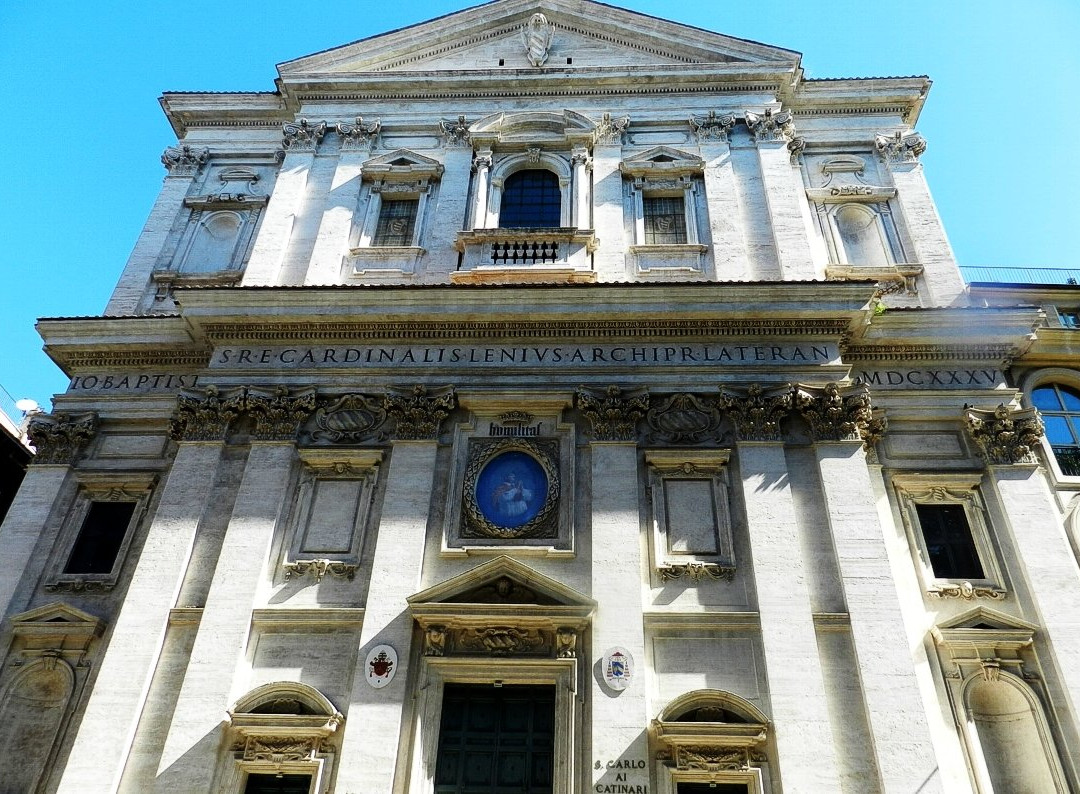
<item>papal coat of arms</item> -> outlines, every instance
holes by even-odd
[[[381,688],[389,684],[395,675],[398,659],[396,652],[390,645],[380,645],[371,649],[367,656],[365,672],[368,683],[374,688]]]

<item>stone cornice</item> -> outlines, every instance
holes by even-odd
[[[909,361],[925,361],[929,362],[952,361],[991,362],[999,364],[1010,360],[1018,352],[1014,345],[1000,344],[993,345],[907,344],[898,343],[877,345],[848,345],[844,350],[844,361],[849,362],[879,361],[884,362]]]

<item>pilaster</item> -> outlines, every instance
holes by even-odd
[[[768,393],[754,386],[744,395],[725,394],[722,401],[736,427],[738,456],[745,507],[770,702],[775,730],[779,776],[786,792],[813,792],[836,791],[841,787],[836,752],[832,737],[824,677],[813,618],[807,567],[799,541],[797,509],[789,481],[779,422],[792,409],[791,391]]]
[[[208,791],[215,775],[222,717],[239,693],[233,691],[236,674],[247,644],[250,616],[261,583],[265,580],[272,540],[290,501],[295,435],[299,422],[315,408],[313,391],[290,396],[281,389],[276,392],[246,391],[243,408],[253,420],[252,444],[182,683],[159,764],[156,789],[163,792]]]
[[[619,168],[622,157],[622,138],[630,119],[626,117],[614,119],[607,112],[595,128],[593,150],[593,213],[595,233],[598,240],[598,247],[593,256],[594,266],[599,282],[625,280],[627,273],[625,258],[626,242],[624,238],[623,209],[623,176]]]
[[[914,263],[924,268],[922,278],[928,295],[928,305],[948,306],[962,301],[966,287],[933,199],[919,158],[926,148],[926,141],[919,133],[898,131],[889,135],[877,135],[875,142],[880,158],[887,166],[897,191],[897,201],[907,234],[913,249]]]
[[[878,431],[866,389],[843,391],[832,383],[821,389],[798,387],[794,404],[807,420],[815,443],[814,449],[849,618],[865,712],[873,739],[872,749],[880,777],[878,784],[882,792],[941,791],[942,784],[917,679],[913,654],[908,644],[897,591],[892,578],[883,527],[880,522],[863,445],[865,434]]]
[[[300,118],[300,121],[283,124],[283,158],[268,207],[241,283],[245,286],[270,286],[279,284],[293,234],[294,226],[302,209],[308,190],[309,175],[314,164],[315,152],[326,131],[326,122],[312,123]]]
[[[736,180],[732,159],[729,136],[736,123],[735,114],[719,114],[711,110],[706,116],[691,116],[690,126],[698,141],[701,156],[704,162],[704,183],[716,280],[750,280],[752,275],[746,242],[742,227]]]
[[[304,278],[305,285],[332,285],[340,283],[343,257],[350,246],[350,236],[354,222],[354,215],[358,207],[362,183],[362,163],[370,156],[367,151],[353,148],[347,150],[343,148],[337,163],[325,204],[313,251],[310,265]]]
[[[390,395],[386,401],[387,413],[397,421],[371,572],[371,576],[343,738],[337,787],[343,791],[394,792],[394,781],[402,723],[412,677],[410,646],[414,627],[406,598],[422,589],[423,559],[441,423],[457,403],[453,392],[447,389],[430,395],[419,386],[410,394]],[[372,688],[366,680],[365,659],[373,646],[388,644],[398,652],[398,668],[392,681],[379,689]]]
[[[161,159],[168,172],[157,198],[104,312],[105,316],[137,314],[151,274],[155,268],[169,233],[183,207],[183,203],[197,174],[209,158],[209,149],[198,149],[185,144],[165,149]]]
[[[238,393],[222,394],[212,388],[198,392],[189,392],[180,396],[172,432],[179,443],[120,611],[117,616],[71,750],[57,791],[78,794],[116,791],[165,638],[170,610],[174,607],[190,558],[199,522],[206,507],[204,496],[212,489],[228,423],[238,413]]]
[[[993,410],[967,409],[966,414],[968,430],[980,448],[1007,522],[1000,530],[1009,533],[1023,580],[1030,593],[1043,637],[1053,654],[1052,664],[1060,678],[1063,696],[1058,705],[1067,710],[1074,724],[1080,717],[1080,609],[1080,572],[1059,511],[1042,469],[1038,466],[1034,449],[1044,429],[1035,409],[1013,410],[1002,405]]]
[[[427,230],[425,247],[430,253],[425,259],[422,280],[429,283],[445,283],[457,266],[458,256],[455,245],[458,233],[465,228],[469,205],[469,189],[473,160],[473,148],[470,142],[464,117],[460,117],[463,130],[457,131],[456,125],[451,125],[451,133],[444,130],[447,122],[443,122],[445,146],[442,159],[444,170],[437,188],[438,192],[431,223]],[[473,226],[482,226],[480,218],[474,218]]]
[[[790,147],[797,140],[790,111],[773,111],[767,108],[762,114],[746,111],[745,120],[757,148],[763,184],[776,251],[784,280],[815,280],[822,276],[814,260],[812,245],[812,219],[805,195],[800,172]]]
[[[35,548],[57,499],[62,492],[74,463],[87,443],[96,434],[97,418],[94,413],[78,415],[59,414],[34,417],[27,430],[37,452],[0,529],[0,547],[3,551],[5,563],[0,569],[0,621],[6,616],[20,582],[27,570]]]
[[[591,659],[603,662],[606,653],[615,647],[627,649],[634,660],[628,687],[616,691],[593,675],[588,677],[591,694],[591,744],[593,759],[647,759],[648,753],[646,727],[652,715],[648,714],[647,683],[644,679],[645,640],[642,616],[645,579],[638,501],[637,424],[648,408],[648,395],[624,394],[614,385],[602,393],[579,391],[576,405],[591,423],[591,539],[592,559],[591,594],[597,603],[592,633]],[[629,790],[644,790],[649,781],[647,769],[626,772],[625,782]],[[589,790],[614,783],[614,774],[604,766],[592,770]]]

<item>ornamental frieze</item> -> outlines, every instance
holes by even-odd
[[[395,437],[399,440],[433,440],[437,438],[443,421],[456,406],[456,396],[452,387],[445,387],[429,392],[423,385],[417,385],[409,392],[400,392],[385,396],[383,406],[387,415],[396,420]]]
[[[649,438],[650,443],[674,445],[696,444],[718,440],[722,416],[718,398],[684,393],[678,393],[662,399],[650,407],[644,419],[650,429]]]
[[[611,384],[603,393],[582,388],[575,394],[575,405],[588,420],[591,426],[593,439],[597,441],[637,441],[637,424],[645,415],[649,406],[649,394],[637,392],[624,395],[621,388]]]
[[[97,415],[92,412],[81,414],[40,414],[33,416],[28,425],[27,434],[36,451],[32,464],[52,464],[71,465],[76,461],[88,442],[93,438],[97,431],[98,423]]]
[[[965,409],[967,429],[978,446],[986,462],[993,465],[1002,465],[1037,462],[1034,451],[1043,435],[1044,430],[1042,421],[1035,409],[1012,409],[1000,403],[997,408],[990,410],[977,409],[969,406]]]

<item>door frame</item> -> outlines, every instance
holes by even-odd
[[[491,685],[499,682],[506,685],[546,685],[555,687],[555,711],[553,753],[553,790],[559,794],[569,794],[577,789],[576,783],[580,774],[577,746],[581,728],[582,706],[578,691],[578,660],[573,658],[561,659],[510,659],[435,657],[423,657],[417,680],[417,700],[414,714],[407,791],[411,794],[433,794],[444,688],[447,683]]]

